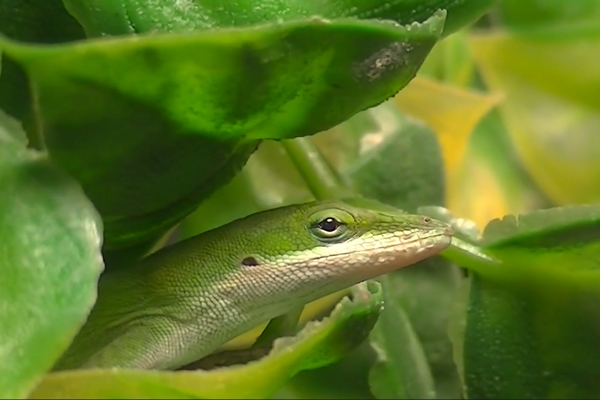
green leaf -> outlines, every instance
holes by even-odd
[[[171,0],[63,0],[66,6],[85,28],[89,36],[116,35],[155,31],[194,31],[228,27],[243,27],[270,22],[286,22],[305,19],[317,16],[329,19],[352,18],[378,20],[392,20],[402,24],[425,21],[438,10],[447,10],[448,20],[444,28],[444,37],[474,21],[492,6],[498,0],[397,0],[393,1],[367,0],[238,0],[225,6],[218,0],[193,0],[174,4]]]
[[[481,277],[473,277],[471,293],[468,303],[463,355],[465,382],[469,398],[597,398],[600,394],[599,375],[600,365],[600,352],[597,345],[600,330],[597,323],[597,305],[600,299],[598,291],[593,292],[581,289],[580,285],[568,280],[551,286],[538,281],[510,285]]]
[[[387,317],[387,310],[401,310],[408,318],[424,352],[435,384],[432,388],[434,396],[441,399],[461,397],[462,389],[456,367],[452,359],[452,347],[448,333],[448,325],[451,309],[448,305],[453,303],[463,278],[462,271],[454,265],[438,256],[424,261],[416,265],[385,277],[384,290],[386,295],[385,300],[385,311],[379,320],[384,322],[386,318],[393,318],[393,311]],[[386,337],[394,339],[390,346],[403,347],[403,341],[395,331],[389,325]],[[410,376],[415,372],[405,371],[401,372],[407,381],[411,381]],[[409,392],[404,394],[409,398],[421,398],[419,394]],[[380,326],[383,331],[386,327],[384,323],[378,322],[374,334]],[[381,398],[390,398],[390,396],[377,396]],[[407,357],[399,353],[398,357]],[[420,395],[430,394],[425,391]]]
[[[67,347],[84,321],[95,300],[97,279],[102,269],[102,260],[100,254],[101,223],[96,211],[75,182],[50,163],[45,155],[25,148],[26,140],[20,127],[4,113],[0,113],[0,185],[2,192],[0,199],[0,269],[2,278],[0,282],[0,334],[2,345],[0,353],[0,398],[21,398],[28,393]]]
[[[328,21],[320,19],[190,34],[147,35],[125,38],[98,40],[50,47],[26,46],[5,40],[0,41],[4,54],[22,65],[31,79],[38,99],[45,143],[53,159],[79,180],[104,219],[106,248],[119,248],[154,239],[196,208],[199,202],[238,173],[261,139],[309,135],[333,126],[359,111],[377,104],[395,93],[411,79],[440,34],[446,13],[440,11],[421,25],[406,27],[379,21],[342,20]]]
[[[484,251],[504,263],[505,268],[489,271],[489,275],[508,278],[521,275],[561,282],[564,278],[574,282],[578,281],[582,286],[595,290],[600,290],[598,277],[595,272],[598,265],[596,260],[600,252],[600,205],[583,205],[579,206],[561,207],[536,211],[527,215],[507,216],[500,220],[491,221],[483,232],[483,247]]]
[[[527,242],[535,237],[554,237],[557,242],[559,237],[555,236],[561,232],[568,234],[583,232],[588,227],[594,227],[600,225],[600,205],[576,205],[567,207],[561,207],[537,210],[528,214],[515,216],[509,215],[503,218],[490,221],[483,232],[484,245],[497,247],[513,243]]]
[[[393,288],[389,284],[389,280],[384,278],[382,282],[384,290],[384,299],[386,307],[370,336],[370,342],[377,355],[377,359],[369,374],[369,381],[372,393],[378,398],[382,399],[389,398],[401,399],[422,398],[435,398],[435,390],[434,381],[423,349],[409,319],[401,307],[394,303]]]
[[[466,324],[462,355],[467,393],[470,398],[595,398],[600,396],[600,350],[596,344],[600,335],[600,327],[597,323],[597,305],[600,301],[600,273],[598,269],[600,254],[600,205],[589,205],[547,209],[516,217],[511,216],[491,222],[484,232],[483,250],[502,263],[494,268],[479,268],[472,278],[470,296],[466,308]]]
[[[464,367],[464,377],[467,397],[492,399],[509,398],[527,398],[535,399],[548,398],[543,366],[537,348],[537,340],[534,326],[535,312],[530,303],[507,288],[485,281],[475,275],[471,280],[469,298],[466,309],[466,327],[464,337],[462,360]],[[549,325],[546,329],[553,329]]]
[[[375,282],[366,282],[352,288],[353,301],[346,297],[339,303],[329,317],[321,321],[309,322],[296,337],[277,339],[271,353],[260,360],[241,365],[209,371],[169,372],[129,370],[84,370],[49,374],[30,398],[87,398],[91,397],[148,398],[264,398],[274,393],[291,377],[301,370],[317,368],[338,360],[365,339],[376,322],[383,305],[380,285]]]
[[[351,399],[366,400],[374,399],[368,383],[368,372],[375,360],[375,354],[369,343],[365,342],[351,352],[347,356],[335,363],[319,369],[301,372],[292,379],[279,391],[271,399],[332,399],[347,400]]]

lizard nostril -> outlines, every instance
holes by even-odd
[[[428,224],[432,222],[431,218],[427,217],[424,217],[423,220],[423,222]]]

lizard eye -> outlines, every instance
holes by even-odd
[[[337,219],[333,217],[327,217],[322,219],[314,225],[312,230],[315,235],[321,238],[326,239],[334,239],[340,236],[345,232],[347,227],[346,224]]]
[[[345,240],[348,236],[352,234],[352,230],[355,220],[354,216],[349,212],[337,207],[333,207],[328,209],[319,209],[308,217],[308,229],[315,238],[324,244],[330,244]]]

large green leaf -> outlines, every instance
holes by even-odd
[[[394,94],[410,80],[441,33],[445,13],[439,12],[421,25],[401,26],[387,22],[348,19],[329,21],[318,19],[242,29],[222,29],[203,33],[150,35],[50,46],[27,46],[5,40],[0,41],[6,56],[20,63],[29,75],[38,100],[45,143],[52,158],[78,179],[102,215],[105,223],[107,248],[117,248],[154,239],[197,207],[199,202],[232,177],[246,161],[261,139],[309,135],[337,124],[356,112],[374,105]]]
[[[465,384],[469,398],[595,398],[600,396],[600,351],[597,344],[600,339],[600,326],[597,322],[597,305],[600,301],[600,273],[597,266],[600,255],[600,205],[590,205],[548,209],[517,217],[511,216],[491,222],[484,232],[483,249],[502,264],[495,267],[478,269],[472,278],[470,295],[466,307],[465,335],[462,346]]]
[[[409,24],[415,22],[423,22],[438,10],[447,10],[449,16],[444,31],[444,36],[454,32],[475,20],[494,4],[498,0],[396,0],[392,1],[368,0],[237,0],[224,3],[220,0],[192,0],[181,2],[169,0],[63,0],[66,6],[85,28],[89,36],[114,35],[154,31],[194,31],[236,26],[237,27],[254,25],[269,22],[285,22],[310,18],[316,16],[331,19],[348,18],[393,20],[401,24]]]
[[[506,279],[516,276],[523,275],[529,278],[536,277],[560,282],[564,279],[573,282],[578,282],[585,288],[595,291],[600,290],[597,272],[597,258],[600,254],[600,205],[582,205],[536,211],[527,215],[507,216],[500,220],[491,221],[483,232],[483,247],[486,252],[505,264],[503,269],[489,271],[490,277],[495,276]]]
[[[85,319],[95,300],[97,280],[102,268],[100,253],[101,224],[97,213],[76,182],[52,165],[45,155],[25,148],[26,140],[18,124],[4,113],[0,113],[0,235],[0,338],[0,398],[20,398],[26,395],[68,346]]]
[[[383,305],[380,285],[374,282],[366,282],[354,287],[351,292],[353,299],[345,298],[339,303],[329,317],[321,321],[309,322],[297,336],[277,340],[271,353],[260,360],[241,365],[207,371],[166,372],[129,370],[84,370],[49,374],[32,395],[31,398],[111,398],[264,398],[274,393],[291,377],[301,370],[317,368],[331,363],[339,359],[366,338],[377,320]]]
[[[466,394],[467,398],[484,398],[488,399],[507,398],[546,398],[546,385],[543,366],[540,362],[533,325],[536,310],[531,308],[531,304],[513,293],[509,287],[496,285],[492,282],[483,281],[478,275],[471,277],[469,298],[464,310],[466,322],[461,353]]]

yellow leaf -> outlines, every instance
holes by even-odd
[[[459,173],[452,192],[454,195],[448,198],[447,208],[451,210],[453,214],[460,217],[467,218],[475,223],[480,230],[481,230],[493,219],[502,217],[513,212],[510,207],[506,192],[504,191],[498,176],[491,165],[487,162],[469,151],[470,156],[465,159],[464,169]]]
[[[440,83],[425,78],[417,77],[394,98],[396,104],[407,114],[422,120],[435,131],[442,148],[443,155],[446,171],[447,193],[447,202],[451,211],[453,206],[449,200],[457,197],[458,193],[457,180],[457,174],[465,158],[467,143],[472,132],[477,124],[500,100],[500,96],[471,91]]]

